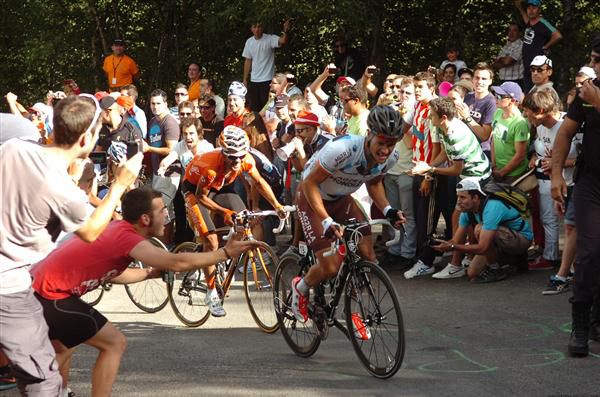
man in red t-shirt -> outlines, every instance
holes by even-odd
[[[181,272],[209,266],[232,257],[237,256],[259,244],[253,242],[232,240],[223,248],[209,253],[186,253],[174,254],[154,246],[146,239],[163,236],[166,211],[160,192],[144,188],[129,191],[122,200],[123,221],[113,221],[95,242],[89,243],[74,237],[56,249],[31,269],[31,273],[36,297],[42,305],[45,319],[49,327],[49,336],[55,349],[65,389],[69,371],[68,364],[76,346],[85,343],[98,349],[99,353],[92,375],[92,395],[97,396],[108,396],[111,392],[125,346],[125,336],[101,314],[78,297],[108,281],[120,284],[128,284],[159,276],[161,270]],[[149,271],[145,269],[129,269],[128,266],[134,259],[154,268]]]
[[[231,125],[242,128],[244,116],[248,111],[246,108],[246,102],[245,98],[247,91],[246,87],[241,83],[237,81],[233,81],[228,90],[227,107],[227,112],[228,114],[224,121],[224,127]]]

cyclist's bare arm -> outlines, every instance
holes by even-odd
[[[137,177],[141,168],[143,157],[143,153],[138,153],[122,165],[117,168],[115,178],[109,190],[107,195],[100,203],[84,225],[74,232],[76,235],[86,242],[92,242],[102,233],[111,220],[114,211],[120,202],[121,197],[129,185],[133,183]]]
[[[153,268],[126,268],[124,272],[114,278],[110,279],[110,283],[117,284],[131,284],[143,281],[147,279],[160,277],[161,271],[157,269]]]
[[[256,168],[252,168],[249,174],[255,183],[258,190],[261,195],[276,209],[282,207],[282,206],[278,201],[275,196],[270,186],[260,175]]]
[[[139,243],[130,251],[129,256],[140,261],[146,265],[163,270],[182,272],[210,266],[227,259],[227,253],[231,257],[235,257],[246,251],[255,247],[259,246],[260,242],[246,241],[241,241],[230,239],[224,247],[215,251],[196,253],[171,253],[155,246],[146,240]]]
[[[390,204],[386,196],[383,181],[384,176],[381,175],[365,183],[368,193],[379,210],[383,212],[383,210]]]
[[[210,189],[202,187],[199,183],[196,190],[196,197],[198,202],[206,208],[212,211],[217,212],[221,214],[227,214],[231,212],[229,209],[222,207],[210,198],[208,196]]]
[[[301,187],[305,197],[316,214],[323,220],[330,217],[325,209],[321,195],[318,189],[319,184],[326,180],[331,175],[319,163],[302,182]]]

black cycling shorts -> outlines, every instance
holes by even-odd
[[[64,299],[52,300],[46,299],[35,292],[36,297],[42,305],[44,317],[49,327],[49,340],[58,340],[68,348],[72,348],[86,341],[96,335],[100,330],[108,321],[104,316],[90,305],[74,295]]]

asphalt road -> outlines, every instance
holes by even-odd
[[[160,313],[144,314],[132,304],[121,286],[115,286],[96,307],[127,335],[128,345],[113,392],[114,396],[469,396],[600,396],[600,344],[591,341],[592,355],[583,359],[569,358],[566,354],[570,323],[569,293],[553,296],[541,296],[541,290],[551,272],[532,272],[488,285],[471,284],[466,279],[444,280],[424,279],[404,280],[400,270],[389,269],[401,300],[405,323],[407,348],[403,366],[392,379],[376,380],[366,372],[354,354],[351,344],[335,329],[313,357],[306,359],[295,356],[278,333],[267,335],[257,329],[247,309],[242,290],[231,290],[225,305],[228,315],[223,318],[211,318],[202,327],[193,329],[182,326],[168,305]],[[78,396],[91,396],[91,369],[96,356],[96,351],[83,345],[75,354],[72,365],[70,386]],[[4,396],[17,396],[16,391],[4,392]]]

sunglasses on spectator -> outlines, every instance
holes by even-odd
[[[501,100],[509,98],[512,98],[508,95],[503,95],[497,94],[495,95],[497,99],[497,100]]]
[[[530,70],[533,74],[534,72],[541,73],[548,69],[543,67],[538,67],[533,66],[529,68],[531,69]]]
[[[242,157],[241,157],[234,155],[226,155],[227,159],[232,162],[234,163],[240,161],[241,161]]]
[[[193,113],[191,112],[180,112],[180,116],[185,117],[192,116]]]

